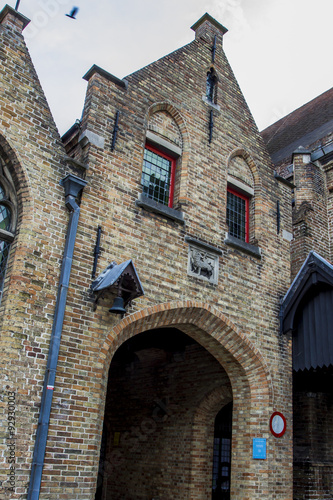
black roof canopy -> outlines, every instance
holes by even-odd
[[[311,251],[284,298],[281,305],[281,333],[293,332],[293,366],[294,370],[314,368],[333,365],[333,266],[319,255]]]

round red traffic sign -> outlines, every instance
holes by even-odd
[[[270,430],[272,434],[276,437],[282,437],[286,431],[286,420],[283,414],[279,412],[275,411],[271,416],[270,421]]]

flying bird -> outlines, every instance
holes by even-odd
[[[78,7],[73,7],[73,8],[70,13],[71,14],[64,14],[68,17],[73,18],[71,19],[76,19],[76,17],[75,17],[79,9]]]

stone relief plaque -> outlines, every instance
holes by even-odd
[[[188,265],[188,275],[196,277],[207,281],[214,284],[218,284],[218,268],[219,262],[217,254],[206,250],[206,249],[194,246],[195,245],[189,244]]]

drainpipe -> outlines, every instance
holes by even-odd
[[[37,431],[29,486],[27,500],[38,500],[39,498],[43,466],[49,426],[51,408],[60,344],[62,330],[69,282],[78,223],[80,211],[80,207],[76,202],[76,198],[88,182],[69,173],[60,183],[65,188],[65,202],[70,214],[62,263],[52,330],[42,396],[40,412]]]

